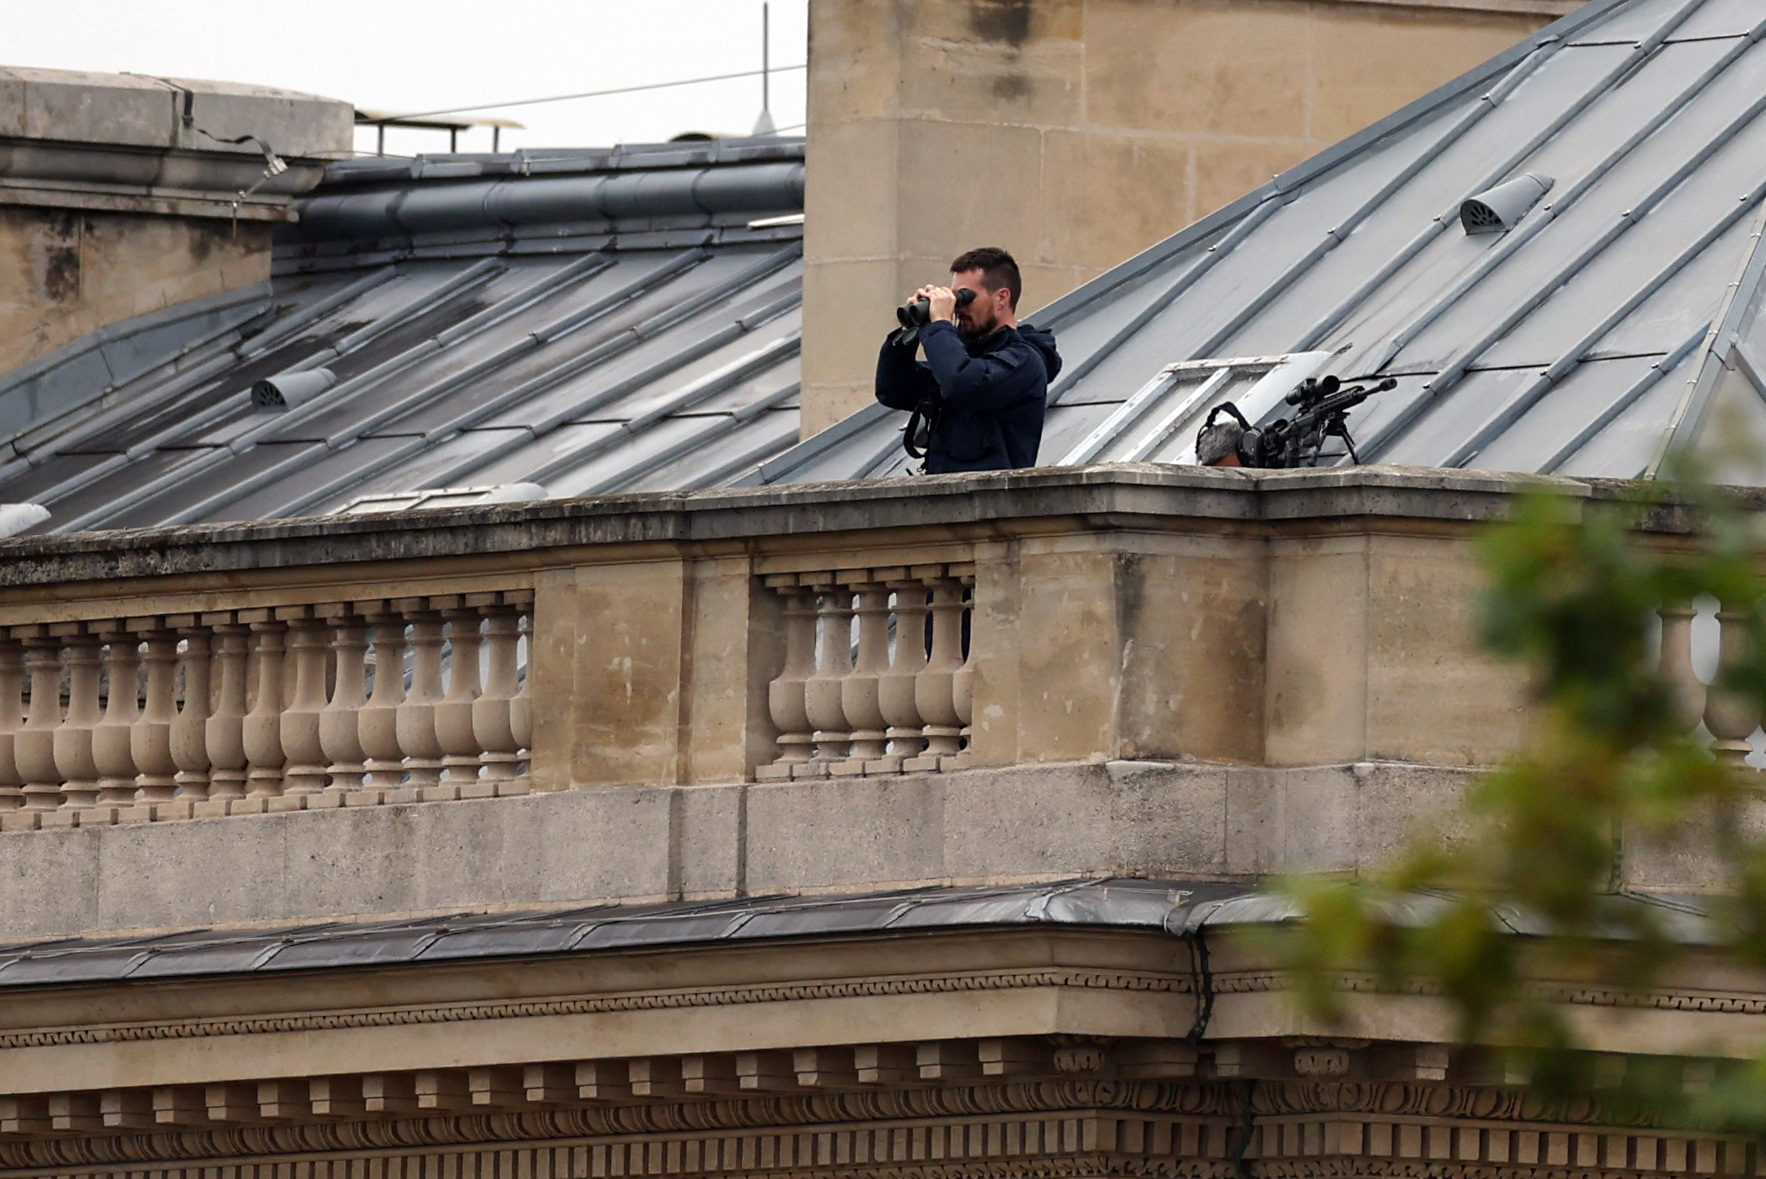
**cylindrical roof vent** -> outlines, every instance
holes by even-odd
[[[323,368],[286,372],[261,379],[254,383],[250,391],[251,407],[260,412],[283,412],[305,403],[335,384],[336,378],[330,369]]]
[[[1464,200],[1461,206],[1460,216],[1465,233],[1469,235],[1504,232],[1513,227],[1542,197],[1555,183],[1551,177],[1536,173],[1528,173]]]

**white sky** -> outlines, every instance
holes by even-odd
[[[333,0],[262,4],[246,0],[0,0],[0,64],[225,80],[281,87],[338,98],[373,110],[418,111],[596,90],[760,69],[762,0]],[[657,142],[687,130],[748,133],[761,109],[761,80],[757,77],[660,91],[479,112],[523,122],[527,129],[503,131],[501,148]],[[805,62],[808,0],[770,0],[773,67]],[[772,78],[771,109],[781,129],[805,120],[805,73],[801,69]],[[447,151],[446,132],[387,132],[388,153]],[[460,136],[461,151],[489,151],[490,132],[478,128]],[[373,149],[373,132],[358,131],[358,150]]]

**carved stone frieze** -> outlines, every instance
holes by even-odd
[[[1189,993],[1193,982],[1188,976],[1080,969],[1039,969],[953,975],[826,981],[800,984],[746,985],[509,1002],[449,1004],[315,1013],[298,1013],[61,1028],[0,1033],[0,1049],[383,1027],[652,1010],[660,1010],[880,996],[955,993],[1054,987],[1142,992]]]
[[[758,1160],[806,1137],[844,1144],[834,1154],[884,1164],[915,1164],[972,1153],[1031,1154],[1069,1162],[1088,1136],[1082,1124],[1132,1122],[1143,1143],[1163,1135],[1165,1153],[1186,1144],[1194,1151],[1208,1138],[1221,1147],[1238,1116],[1236,1098],[1222,1086],[1075,1080],[1003,1085],[575,1108],[328,1123],[318,1122],[168,1132],[92,1134],[76,1137],[0,1143],[0,1166],[11,1168],[260,1156],[301,1156],[328,1152],[526,1142],[577,1143],[609,1155],[600,1174],[647,1174],[643,1154],[650,1144],[669,1151],[692,1142],[700,1160],[673,1170],[770,1170]],[[713,1149],[731,1165],[712,1167],[704,1153]],[[640,1161],[626,1170],[635,1150]]]
[[[1246,1083],[1069,1079],[553,1108],[54,1137],[0,1142],[0,1165],[19,1179],[74,1175],[80,1167],[128,1165],[142,1179],[263,1179],[258,1163],[382,1158],[386,1179],[433,1174],[521,1174],[537,1179],[697,1179],[704,1176],[806,1176],[815,1179],[1138,1176],[1154,1179],[1309,1179],[1320,1176],[1450,1179],[1641,1179],[1671,1175],[1756,1173],[1756,1148],[1744,1140],[1602,1125],[1593,1107],[1545,1112],[1523,1094],[1465,1086],[1331,1082]]]
[[[1635,989],[1535,981],[1524,984],[1524,992],[1532,998],[1569,1005],[1740,1014],[1766,1014],[1766,993],[1702,991],[1689,988]],[[1342,993],[1395,994],[1430,997],[1441,994],[1440,986],[1427,980],[1405,979],[1396,984],[1366,972],[1340,972],[1329,977],[1329,987]],[[1276,993],[1293,989],[1291,976],[1285,971],[1260,970],[1214,974],[1210,988],[1215,995]]]

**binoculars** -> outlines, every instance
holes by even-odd
[[[925,326],[930,322],[930,304],[928,299],[920,298],[901,305],[896,310],[898,321],[902,329],[913,329]],[[975,299],[975,291],[967,288],[955,291],[957,308],[964,307]]]

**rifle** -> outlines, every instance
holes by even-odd
[[[1223,411],[1235,419],[1241,431],[1235,446],[1241,465],[1264,468],[1317,467],[1321,458],[1339,458],[1343,454],[1325,454],[1322,449],[1327,438],[1341,439],[1352,462],[1360,461],[1347,425],[1347,413],[1373,393],[1395,389],[1397,381],[1388,378],[1374,385],[1358,384],[1345,386],[1335,375],[1306,379],[1284,397],[1284,402],[1297,408],[1293,418],[1278,417],[1263,428],[1252,426],[1232,402],[1224,402],[1212,408],[1197,437],[1198,456],[1207,450],[1205,441],[1212,430],[1230,428],[1215,424]]]

